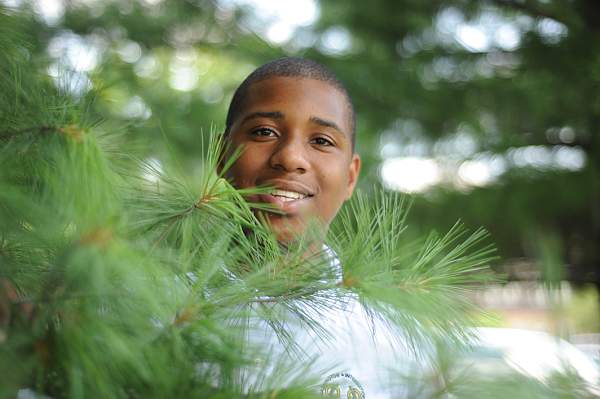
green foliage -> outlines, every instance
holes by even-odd
[[[313,249],[317,231],[312,231],[284,249],[257,218],[243,197],[266,189],[237,190],[221,177],[234,158],[223,160],[224,144],[215,134],[205,147],[200,173],[190,179],[179,164],[163,172],[124,141],[120,130],[112,130],[113,119],[99,125],[93,103],[102,95],[74,96],[55,86],[39,73],[40,60],[23,55],[27,45],[15,27],[32,23],[19,15],[0,15],[0,85],[0,276],[17,289],[19,295],[0,301],[0,397],[14,397],[21,387],[56,398],[217,397],[260,397],[295,398],[315,396],[320,370],[312,370],[310,361],[300,364],[271,354],[270,348],[245,340],[256,316],[270,327],[286,348],[294,349],[295,339],[288,326],[294,322],[325,340],[329,338],[319,319],[325,309],[342,309],[345,298],[357,298],[369,313],[409,336],[415,350],[444,336],[455,342],[464,337],[473,309],[464,296],[465,291],[488,279],[487,265],[495,256],[482,229],[470,235],[458,224],[445,234],[432,234],[423,238],[407,233],[405,197],[379,192],[373,196],[359,195],[343,211],[328,237],[344,268],[339,281],[328,254]],[[151,42],[161,35],[142,35],[137,29],[161,30],[164,22],[185,15],[187,4],[146,25],[132,23],[132,31]],[[247,367],[260,369],[256,384],[248,387],[239,377]],[[69,15],[66,20],[84,30],[87,25]],[[266,365],[255,365],[259,354]],[[135,7],[131,19],[141,11]]]
[[[405,221],[408,209],[405,196],[397,194],[390,194],[380,191],[373,200],[359,192],[348,206],[342,210],[332,231],[333,247],[340,256],[340,261],[344,266],[343,285],[352,291],[358,293],[367,306],[372,306],[375,314],[385,314],[392,319],[396,318],[403,327],[412,331],[417,338],[420,329],[425,324],[431,330],[426,338],[431,339],[436,333],[447,337],[462,332],[460,327],[470,324],[469,317],[476,308],[462,295],[467,287],[493,280],[492,276],[486,273],[489,264],[494,258],[495,249],[491,246],[482,244],[487,235],[482,229],[469,235],[466,230],[458,223],[444,235],[432,233],[424,239],[415,239],[406,233]]]
[[[573,323],[575,330],[579,332],[590,332],[600,330],[600,299],[597,292],[593,286],[585,286],[582,290],[575,293],[572,301],[568,306],[568,312],[571,324]]]
[[[39,70],[69,69],[70,58],[60,43],[72,45],[74,38],[98,50],[96,67],[84,73],[98,92],[85,117],[93,124],[98,116],[105,118],[107,131],[127,123],[133,125],[126,141],[130,146],[133,138],[143,138],[146,150],[139,156],[166,157],[161,137],[165,130],[184,169],[193,170],[198,160],[202,131],[209,121],[222,121],[231,92],[252,67],[279,56],[298,55],[314,58],[333,68],[346,83],[358,111],[358,148],[363,158],[363,185],[367,191],[381,161],[381,141],[392,141],[403,150],[412,135],[395,128],[398,121],[417,121],[419,139],[430,146],[422,155],[431,156],[434,144],[467,130],[479,153],[502,155],[525,146],[567,146],[584,152],[586,166],[578,172],[532,171],[529,166],[505,173],[496,184],[468,192],[439,190],[432,196],[415,196],[415,211],[408,216],[410,224],[423,226],[422,208],[428,225],[424,229],[446,230],[459,218],[469,226],[484,226],[498,243],[499,253],[506,259],[524,257],[527,235],[520,227],[534,227],[542,231],[549,225],[557,231],[566,255],[568,280],[598,282],[599,191],[600,147],[596,132],[600,117],[599,9],[595,0],[551,1],[510,1],[504,0],[427,2],[410,0],[346,1],[317,1],[318,17],[312,25],[299,27],[287,43],[273,43],[264,39],[271,20],[247,6],[233,6],[231,1],[207,1],[181,2],[177,0],[80,3],[66,2],[63,17],[46,24],[32,1],[25,0],[15,7],[18,18],[2,19],[2,43],[12,41],[11,37],[28,35],[36,39],[20,49],[5,53],[1,68],[9,66],[18,55]],[[466,24],[484,25],[490,45],[481,50],[467,48],[452,32]],[[55,104],[21,110],[30,117],[12,127],[19,130],[38,125],[35,119],[54,110],[66,111],[57,97],[41,95]],[[350,45],[343,51],[326,51],[328,33],[345,32]],[[173,82],[192,74],[197,88],[176,88]],[[440,28],[439,16],[454,14],[453,26]],[[507,33],[518,40],[506,48],[497,39]],[[563,127],[574,135],[565,141],[558,136]],[[146,107],[130,113],[128,105],[140,105],[139,99]],[[504,30],[495,29],[499,19]],[[439,211],[443,217],[428,217]],[[15,78],[27,86],[27,79]]]

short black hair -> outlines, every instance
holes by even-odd
[[[254,84],[275,77],[285,77],[314,79],[328,83],[341,93],[345,97],[347,105],[349,117],[349,124],[351,128],[352,148],[354,152],[355,142],[356,118],[353,104],[345,86],[329,68],[313,60],[297,57],[284,57],[269,62],[255,69],[238,87],[234,93],[228,111],[226,120],[225,135],[229,133],[232,126],[236,118],[242,110],[250,87]]]

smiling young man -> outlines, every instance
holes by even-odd
[[[360,157],[354,152],[355,132],[355,118],[353,106],[345,88],[330,70],[314,61],[300,58],[281,58],[263,65],[250,74],[234,93],[228,113],[225,133],[231,143],[231,148],[242,148],[241,155],[227,172],[226,177],[238,188],[269,186],[273,188],[269,193],[250,198],[251,202],[270,203],[281,212],[262,212],[262,216],[281,243],[289,242],[303,233],[311,222],[315,220],[326,230],[345,200],[349,199],[355,187],[360,169]]]
[[[283,58],[265,64],[250,74],[235,92],[228,113],[225,134],[231,144],[231,151],[241,147],[242,153],[225,175],[237,188],[270,187],[268,194],[251,197],[248,201],[272,204],[279,212],[257,211],[283,245],[302,235],[315,219],[325,232],[344,202],[351,197],[360,171],[361,161],[355,150],[355,117],[353,107],[347,91],[331,71],[314,61],[298,58]],[[337,393],[349,397],[364,399],[368,390],[369,398],[388,397],[379,395],[389,377],[386,373],[389,367],[394,364],[396,350],[389,337],[398,336],[389,327],[375,320],[361,306],[354,296],[350,295],[334,307],[319,310],[319,324],[333,335],[325,341],[315,331],[290,321],[286,324],[298,348],[302,348],[303,355],[298,358],[273,335],[268,325],[259,320],[252,324],[253,330],[248,339],[262,343],[276,353],[289,355],[293,363],[308,362],[317,370],[330,370],[320,383],[320,390],[326,396]],[[338,261],[331,257],[337,278],[341,281],[342,271]],[[252,372],[246,370],[245,381],[252,381]],[[374,334],[376,323],[378,332]]]

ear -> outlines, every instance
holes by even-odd
[[[349,165],[348,182],[347,192],[346,199],[347,201],[351,197],[357,182],[361,167],[361,161],[360,156],[356,153],[354,153],[351,160]]]

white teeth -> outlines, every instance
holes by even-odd
[[[281,197],[285,202],[300,199],[307,197],[307,195],[296,192],[277,189],[275,189],[271,191],[271,195],[279,197]]]

